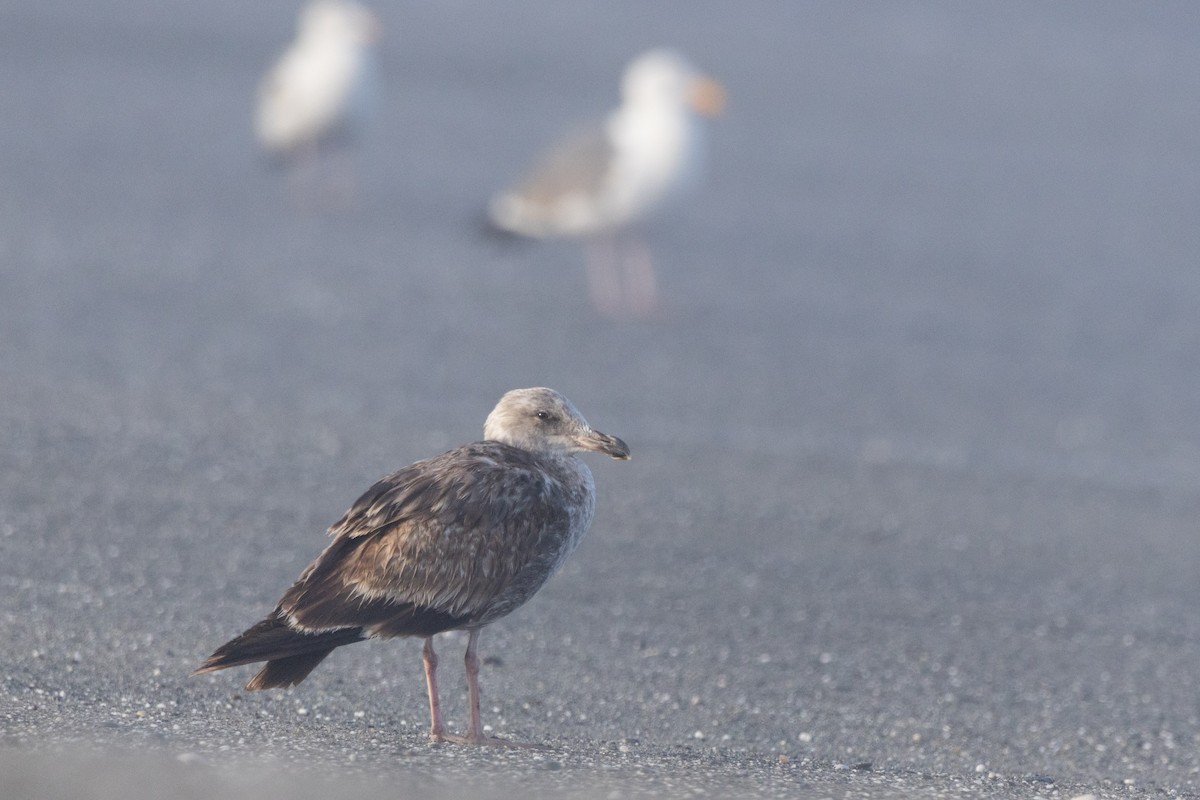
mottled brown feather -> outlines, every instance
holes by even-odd
[[[289,588],[272,614],[215,651],[195,672],[203,673],[253,662],[268,661],[246,686],[252,690],[299,684],[334,648],[373,637],[426,636],[457,628],[476,629],[508,613],[530,598],[573,550],[589,526],[594,509],[594,487],[590,471],[573,453],[589,449],[627,460],[630,450],[620,439],[592,430],[565,397],[546,388],[509,391],[487,418],[484,441],[466,445],[394,472],[370,487],[330,529],[333,540]]]
[[[442,630],[486,624],[520,605],[539,588],[574,543],[567,540],[574,527],[566,509],[577,506],[590,518],[590,492],[577,485],[575,470],[556,460],[497,442],[478,442],[407,467],[375,483],[331,529],[334,540],[284,596],[279,606],[295,625],[312,631],[350,625],[364,627],[372,636],[429,635],[429,625],[419,623],[420,611],[444,616]],[[405,630],[403,618],[413,616],[414,630]]]

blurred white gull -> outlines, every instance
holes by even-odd
[[[714,116],[722,110],[725,90],[713,80],[701,74],[678,53],[668,49],[654,49],[633,60],[625,70],[621,85],[622,103],[606,120],[554,147],[516,187],[496,195],[488,206],[491,223],[502,231],[533,238],[578,237],[588,240],[588,284],[595,307],[604,314],[646,316],[657,309],[656,280],[648,251],[638,238],[629,236],[623,249],[621,235],[640,223],[695,182],[704,160],[704,130],[698,115]]]
[[[265,151],[283,160],[315,169],[323,152],[345,146],[360,134],[377,105],[378,75],[374,50],[381,28],[378,18],[366,8],[350,0],[316,0],[304,8],[299,17],[296,38],[264,78],[259,87],[254,132]]]

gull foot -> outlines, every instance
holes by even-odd
[[[507,747],[521,749],[532,749],[541,750],[550,749],[542,745],[518,742],[497,737],[491,737],[484,735],[475,736],[467,735],[463,736],[448,734],[441,734],[435,735],[431,734],[430,739],[433,743],[449,743],[466,745]]]

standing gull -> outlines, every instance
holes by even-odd
[[[477,643],[480,629],[525,603],[561,565],[586,533],[594,513],[594,482],[588,467],[574,455],[582,451],[602,452],[622,461],[631,456],[624,441],[592,429],[566,397],[546,387],[506,392],[485,422],[484,439],[417,462],[378,481],[330,529],[333,540],[284,595],[270,615],[216,650],[193,674],[205,673],[249,663],[268,662],[246,685],[247,691],[298,685],[334,648],[371,638],[421,636],[431,718],[430,739],[475,744],[504,743],[485,736],[480,719]],[[433,635],[458,628],[469,632],[465,658],[470,720],[466,736],[447,735],[439,704]]]
[[[369,10],[351,0],[315,0],[304,8],[299,18],[296,38],[260,83],[254,124],[258,141],[269,154],[316,173],[323,153],[341,148],[361,133],[377,102],[378,76],[373,50],[381,28],[378,18]]]
[[[588,243],[588,282],[593,303],[603,314],[616,315],[629,312],[642,317],[657,309],[656,280],[648,251],[637,238],[629,238],[629,252],[622,258],[620,234],[640,223],[695,182],[704,158],[704,134],[698,114],[714,116],[723,108],[724,91],[715,81],[698,73],[680,54],[668,49],[654,49],[633,60],[625,70],[621,84],[622,104],[602,122],[551,149],[519,185],[494,197],[489,206],[489,219],[499,230],[534,238],[564,236],[585,238]]]

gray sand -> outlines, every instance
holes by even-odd
[[[1200,18],[1189,4],[772,4],[614,3],[589,12],[555,3],[386,5],[388,95],[352,208],[299,210],[256,154],[249,128],[254,82],[291,33],[292,3],[173,5],[114,0],[0,7],[0,561],[0,796],[19,798],[222,798],[537,796],[1150,797],[1200,795],[1200,491],[1200,225]],[[636,453],[629,465],[593,459],[599,510],[588,540],[534,601],[483,633],[485,720],[500,734],[546,746],[533,752],[428,745],[419,640],[343,648],[296,690],[243,694],[246,671],[187,678],[211,649],[263,614],[325,541],[323,531],[365,487],[388,471],[479,436],[480,421],[506,388],[553,385]],[[713,169],[701,193],[649,231],[668,309],[652,322],[600,320],[589,308],[580,248],[568,242],[526,246],[484,236],[482,206],[548,141],[615,102],[615,75],[633,52],[672,43],[727,84],[731,105],[712,130]],[[457,730],[464,724],[463,636],[442,642],[444,710]]]

